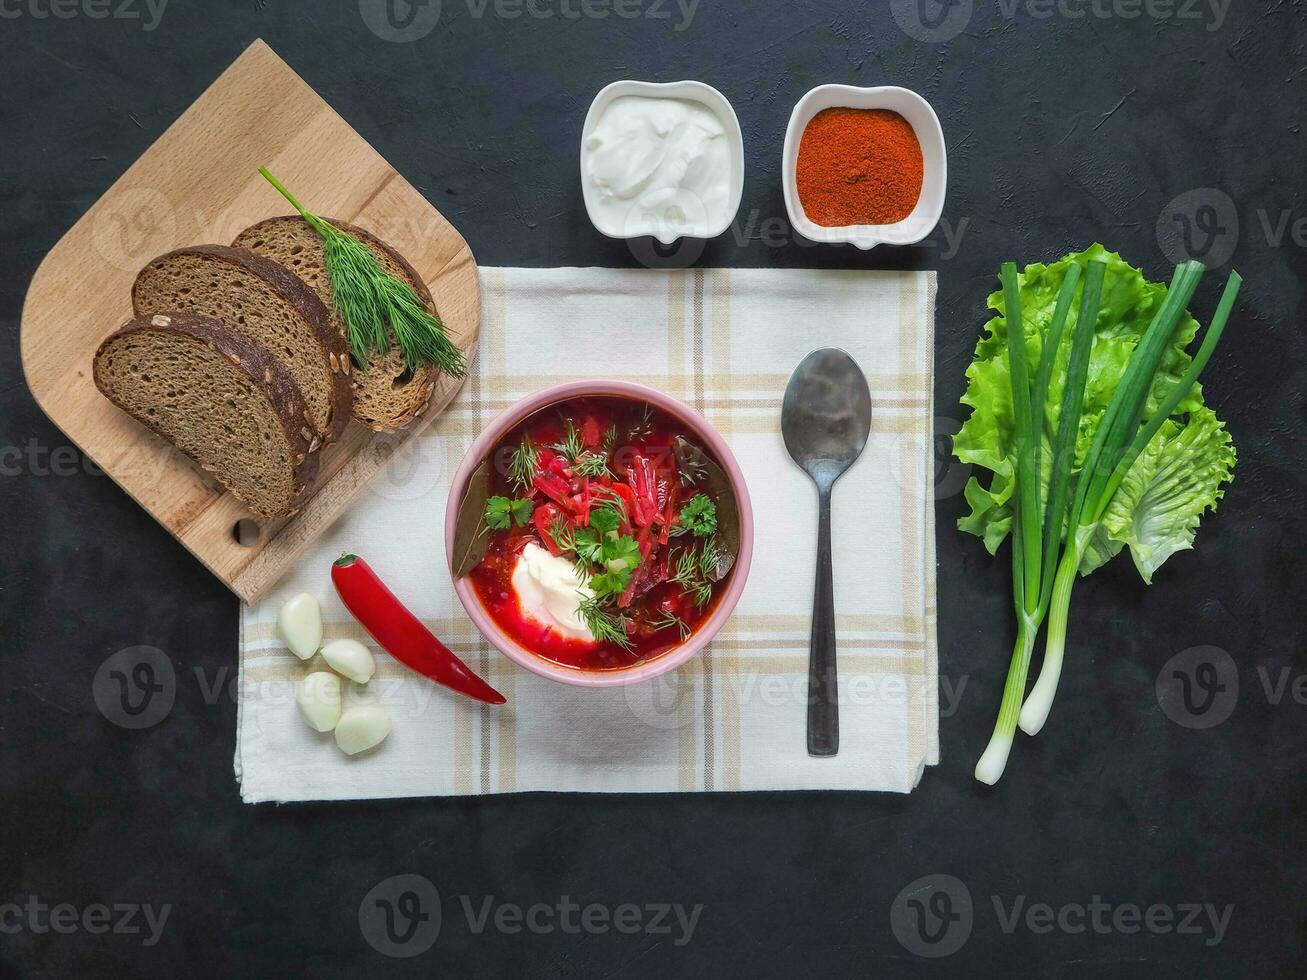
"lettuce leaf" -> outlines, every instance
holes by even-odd
[[[1134,463],[1110,503],[1096,533],[1116,547],[1113,555],[1128,545],[1136,567],[1145,582],[1151,584],[1154,573],[1174,552],[1191,549],[1202,514],[1215,508],[1223,495],[1222,484],[1230,481],[1237,456],[1231,437],[1221,422],[1209,408],[1201,407],[1192,412],[1184,425],[1171,419],[1164,425]],[[1088,553],[1081,565],[1081,574],[1087,574],[1093,567],[1086,567]]]
[[[1229,436],[1214,415],[1203,406],[1201,386],[1196,386],[1129,472],[1087,551],[1081,569],[1084,575],[1129,546],[1145,582],[1172,552],[1191,546],[1199,516],[1220,498],[1219,484],[1229,479],[1234,456]],[[1072,263],[1083,266],[1093,257],[1108,263],[1099,315],[1096,322],[1081,423],[1077,435],[1072,472],[1077,477],[1099,425],[1134,350],[1167,295],[1167,285],[1152,282],[1118,255],[1097,244],[1054,263],[1029,265],[1020,277],[1023,337],[1032,364],[1038,363],[1061,286]],[[1015,455],[1014,432],[1002,290],[991,293],[987,305],[998,314],[987,323],[967,372],[968,386],[962,401],[972,412],[953,442],[957,458],[989,473],[971,477],[964,491],[971,512],[959,520],[960,529],[982,538],[989,552],[995,553],[1012,529]],[[1043,419],[1041,464],[1044,499],[1052,469],[1052,442],[1056,433],[1079,300],[1076,296],[1052,376]],[[1186,350],[1200,327],[1186,312],[1153,381],[1144,415],[1153,413],[1192,361]],[[1202,457],[1185,486],[1168,461],[1174,456]]]

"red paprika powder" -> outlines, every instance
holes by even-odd
[[[818,112],[805,128],[799,146],[796,170],[797,189],[802,208],[810,220],[821,226],[878,225],[895,223],[909,217],[918,202],[923,185],[923,158],[920,143],[909,121],[894,111],[836,107]]]

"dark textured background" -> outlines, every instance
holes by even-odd
[[[1237,0],[1218,31],[1155,16],[1045,16],[1007,0],[978,0],[968,29],[947,43],[918,43],[899,30],[884,3],[702,2],[687,30],[668,20],[483,18],[448,0],[438,28],[414,44],[385,43],[364,27],[357,1],[171,0],[156,31],[130,19],[40,18],[49,0],[0,0],[0,320],[5,355],[0,370],[1,513],[9,532],[0,568],[0,901],[172,903],[162,941],[146,949],[137,936],[0,932],[0,976],[356,976],[384,969],[424,976],[1000,976],[1300,977],[1307,965],[1303,892],[1307,827],[1303,703],[1266,694],[1263,679],[1303,673],[1304,449],[1303,243],[1272,235],[1282,216],[1307,217],[1302,120],[1307,81],[1307,9],[1293,0]],[[642,797],[536,796],[253,808],[240,804],[232,772],[234,703],[209,704],[188,671],[235,671],[237,602],[104,476],[46,474],[27,454],[67,445],[30,399],[18,363],[18,320],[25,289],[45,251],[249,42],[260,35],[461,228],[483,265],[633,265],[631,251],[592,232],[581,208],[575,163],[579,130],[592,93],[614,78],[705,79],[731,98],[743,126],[749,170],[738,226],[706,249],[705,265],[886,267],[939,268],[937,409],[948,429],[999,261],[1043,259],[1100,238],[1161,279],[1170,265],[1154,229],[1170,200],[1201,187],[1230,194],[1240,223],[1233,261],[1248,278],[1238,314],[1204,380],[1240,448],[1238,479],[1192,553],[1177,555],[1149,589],[1121,559],[1080,587],[1062,692],[1046,734],[1018,741],[1006,779],[991,791],[970,778],[991,726],[1011,639],[1008,569],[951,528],[962,503],[956,494],[939,501],[941,672],[964,692],[957,713],[942,720],[943,761],[910,797],[834,794]],[[941,230],[923,247],[860,252],[794,244],[772,218],[784,217],[777,163],[790,106],[812,85],[831,81],[912,86],[935,103],[950,145],[951,183],[944,228],[964,231],[955,254]],[[457,894],[508,902],[704,903],[694,940],[680,949],[666,936],[472,935],[455,909]],[[1229,931],[1216,947],[1192,935],[1003,932],[992,905],[1016,902],[1234,905]],[[436,946],[417,960],[385,960],[360,937],[360,898],[379,880],[407,871],[428,876],[445,896],[446,923]],[[140,643],[165,649],[184,675],[171,716],[141,734],[111,726],[91,701],[91,677],[107,655]],[[970,942],[949,960],[919,960],[890,933],[890,904],[909,881],[938,872],[959,877],[977,905]],[[1239,704],[1225,724],[1195,732],[1167,720],[1153,692],[1160,667],[1178,651],[1210,643],[1238,662]],[[1204,281],[1194,308],[1211,311],[1220,283]],[[795,323],[819,344],[821,325]]]

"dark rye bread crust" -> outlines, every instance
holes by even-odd
[[[413,391],[406,410],[385,419],[371,418],[365,414],[363,400],[355,398],[354,415],[362,422],[375,430],[382,431],[403,428],[423,413],[429,402],[440,373],[439,366],[433,365],[415,371],[412,378],[404,387]],[[421,276],[401,253],[368,230],[340,219],[328,217],[324,219],[342,231],[359,239],[374,252],[381,252],[390,259],[413,289],[421,303],[433,314],[437,313],[433,297]],[[300,215],[285,215],[266,219],[247,228],[233,241],[233,246],[252,250],[261,255],[258,244],[270,230],[283,223],[307,224]],[[324,283],[324,288],[318,291],[319,298],[331,312],[330,289]],[[349,344],[344,326],[332,312],[331,320]],[[359,383],[360,377],[356,371],[355,384]]]
[[[194,255],[212,258],[240,268],[262,279],[308,323],[323,350],[323,365],[328,370],[332,385],[330,417],[325,432],[319,430],[305,408],[301,417],[319,437],[311,447],[314,453],[325,443],[336,441],[343,432],[351,416],[352,390],[347,376],[350,369],[348,345],[332,326],[330,313],[312,290],[283,266],[245,249],[219,245],[197,245],[171,251],[152,260],[146,268],[176,256]],[[146,314],[138,295],[145,269],[133,284],[133,309],[139,317]],[[239,330],[235,325],[227,324],[230,330]]]
[[[169,438],[155,422],[129,411],[115,396],[113,391],[101,375],[102,356],[117,341],[130,334],[154,332],[185,336],[216,350],[247,374],[252,382],[269,400],[285,434],[298,491],[291,507],[283,513],[258,515],[269,518],[294,515],[311,494],[318,477],[320,454],[309,450],[315,435],[304,424],[306,406],[298,387],[282,363],[260,345],[214,318],[188,313],[172,313],[137,317],[124,324],[101,343],[93,361],[94,382],[105,397],[165,440]],[[194,461],[231,490],[223,474]]]

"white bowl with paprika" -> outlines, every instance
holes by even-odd
[[[894,86],[864,87],[829,84],[813,88],[795,105],[787,129],[782,158],[783,188],[787,211],[794,230],[809,240],[826,243],[848,243],[865,250],[880,244],[909,245],[921,241],[937,226],[942,210],[948,181],[945,143],[938,117],[926,99],[911,90]]]

